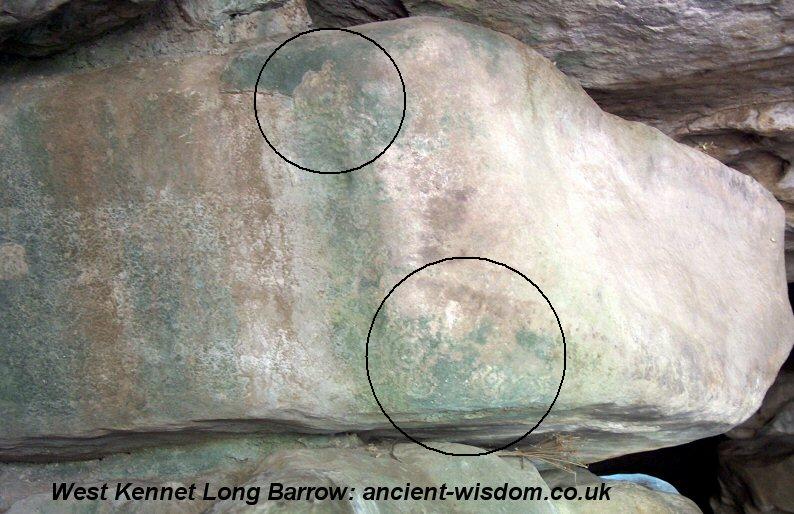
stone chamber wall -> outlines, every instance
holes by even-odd
[[[706,512],[729,513],[794,512],[794,315],[794,3],[784,0],[548,0],[0,0],[0,512]],[[141,487],[268,486],[455,485],[569,487],[582,495],[588,486],[612,486],[610,501],[369,501],[360,489],[339,501],[204,499],[53,499],[53,484],[98,487],[128,482]]]

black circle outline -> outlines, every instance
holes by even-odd
[[[254,113],[258,128],[268,145],[277,155],[290,164],[302,170],[318,174],[328,174],[328,175],[348,173],[362,168],[370,164],[382,156],[391,146],[399,135],[405,119],[407,99],[405,82],[399,69],[395,61],[389,53],[378,43],[374,40],[358,32],[352,30],[341,28],[317,28],[298,33],[281,43],[268,57],[260,70],[255,84],[254,95]],[[259,120],[257,108],[257,102],[258,86],[265,68],[273,56],[283,47],[291,41],[301,36],[318,31],[340,31],[354,34],[372,43],[386,55],[393,65],[397,72],[401,84],[403,95],[403,106],[402,113],[399,125],[394,135],[391,140],[381,152],[371,159],[364,163],[358,166],[340,171],[335,171],[329,172],[316,170],[302,166],[289,159],[276,149],[267,137],[263,129]]]
[[[459,256],[457,257],[448,257],[426,264],[410,273],[400,280],[389,292],[381,302],[373,317],[367,336],[365,351],[365,362],[367,376],[372,393],[380,409],[392,425],[407,438],[417,444],[427,449],[444,455],[455,456],[482,456],[504,450],[518,443],[532,433],[550,413],[559,396],[564,382],[567,360],[567,349],[564,332],[558,315],[552,304],[541,288],[525,275],[509,265],[485,257],[469,256]],[[455,260],[474,260],[483,261],[503,267],[517,274],[532,285],[542,296],[546,301],[555,317],[562,337],[563,347],[563,365],[562,376],[554,398],[545,413],[533,427],[520,437],[500,447],[479,453],[453,453],[431,447],[414,438],[397,425],[386,411],[378,398],[370,375],[369,364],[369,344],[373,328],[378,315],[388,299],[395,290],[412,276],[429,267],[445,262]]]

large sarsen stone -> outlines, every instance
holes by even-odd
[[[269,41],[225,55],[146,63],[7,84],[0,89],[0,233],[5,262],[0,267],[0,456],[25,459],[106,452],[198,431],[296,430],[398,436],[375,404],[365,373],[364,352],[367,329],[380,302],[396,281],[423,264],[449,256],[483,256],[508,264],[534,280],[554,304],[567,338],[567,376],[556,406],[536,432],[565,433],[584,461],[684,442],[728,430],[755,411],[792,344],[792,316],[784,291],[782,210],[770,193],[748,177],[645,126],[608,115],[550,63],[511,37],[456,21],[414,18],[359,27],[392,55],[406,84],[406,119],[394,144],[375,162],[350,174],[321,176],[294,169],[273,153],[259,134],[252,112],[253,87],[263,62],[280,41]],[[382,352],[380,367],[401,373],[380,384],[395,420],[418,437],[490,445],[502,444],[529,430],[549,404],[522,374],[544,385],[559,377],[561,342],[557,325],[532,321],[548,315],[548,306],[517,286],[466,290],[467,276],[450,272],[442,285],[461,296],[423,320],[423,305],[449,299],[420,290],[416,304],[398,313],[428,356],[424,367],[405,366],[397,352]],[[394,67],[374,45],[325,32],[326,44],[295,47],[283,81],[261,82],[260,115],[274,139],[298,159],[335,161],[371,151],[372,136],[395,131]],[[447,379],[476,382],[475,399],[439,394]],[[420,392],[445,403],[399,400],[401,391]]]

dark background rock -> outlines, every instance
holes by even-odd
[[[408,11],[400,0],[307,0],[307,9],[317,27],[343,27],[357,25],[377,21],[395,19],[408,16]]]
[[[727,514],[786,513],[794,512],[794,490],[791,483],[794,476],[794,442],[790,436],[771,436],[743,441],[735,440],[724,442],[719,449],[720,461],[719,478],[721,490],[720,496],[713,501],[714,512]]]
[[[725,441],[725,436],[715,436],[672,447],[646,452],[631,454],[589,465],[590,471],[598,475],[606,475],[624,473],[641,473],[658,477],[672,484],[684,496],[692,500],[705,512],[712,511],[709,504],[710,498],[719,493],[717,448],[720,442]]]
[[[93,39],[69,46],[60,47],[55,54],[35,57],[11,53],[9,48],[0,43],[0,81],[17,79],[27,76],[49,75],[81,69],[105,68],[122,63],[157,58],[173,59],[187,56],[225,53],[232,45],[248,40],[307,30],[311,22],[303,0],[157,0],[151,8],[134,20],[98,35]]]
[[[88,40],[126,23],[140,16],[155,5],[156,0],[52,0],[44,1],[22,0],[4,1],[0,7],[0,51],[35,56],[47,55],[64,49],[78,42]]]
[[[757,413],[743,424],[727,433],[730,439],[721,443],[718,449],[720,494],[711,501],[716,513],[733,514],[771,512],[794,512],[794,438],[794,360],[790,357],[776,381],[768,392],[762,406]]]

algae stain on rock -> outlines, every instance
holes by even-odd
[[[365,168],[362,172],[335,176],[319,181],[312,176],[301,186],[300,197],[307,207],[306,227],[310,230],[306,235],[314,244],[310,255],[300,256],[313,261],[311,282],[324,285],[314,301],[313,311],[326,313],[330,352],[341,365],[339,370],[353,386],[352,402],[360,412],[375,412],[377,408],[366,382],[364,356],[367,330],[384,292],[384,274],[389,268],[381,217],[387,210],[387,200],[384,196],[381,178],[372,170]]]
[[[25,247],[16,243],[4,243],[0,245],[0,280],[20,279],[27,275],[28,269]]]
[[[257,90],[257,118],[264,134],[276,150],[290,161],[304,168],[325,173],[333,173],[356,168],[377,157],[389,144],[400,126],[404,98],[399,74],[387,55],[373,43],[357,35],[338,31],[322,31],[305,34],[287,43],[270,56],[262,69]],[[223,71],[223,78],[235,83],[250,75],[250,67],[256,65],[256,59],[248,54],[239,57]]]
[[[388,412],[413,413],[423,419],[432,420],[435,413],[449,411],[476,413],[521,407],[525,411],[544,411],[554,398],[560,379],[562,359],[549,349],[554,339],[523,328],[516,332],[512,343],[498,333],[496,320],[481,319],[474,329],[461,337],[453,335],[445,329],[445,319],[426,317],[412,319],[390,314],[387,308],[377,319],[370,342],[370,372],[377,395]]]
[[[176,163],[164,157],[185,146],[177,136],[188,132],[198,99],[156,95],[132,109],[124,109],[126,97],[118,97],[119,108],[101,98],[114,88],[112,82],[97,89],[98,100],[84,109],[67,100],[73,86],[67,82],[53,98],[43,98],[36,109],[23,103],[9,114],[14,120],[3,127],[8,146],[0,156],[3,207],[14,211],[13,217],[1,218],[0,241],[13,241],[25,249],[24,269],[29,280],[15,280],[1,291],[3,334],[13,350],[2,355],[4,420],[28,419],[46,432],[81,429],[70,425],[70,420],[104,427],[170,412],[189,419],[203,415],[202,405],[212,406],[240,396],[244,386],[237,370],[235,351],[239,332],[236,308],[226,277],[222,276],[228,249],[224,242],[223,207],[209,195],[202,197],[185,177],[194,175],[201,157]],[[154,123],[164,115],[158,135],[125,132],[129,117]],[[95,129],[77,133],[63,124],[75,122]],[[213,415],[235,415],[234,409],[214,409]],[[6,433],[25,431],[26,427],[8,425]],[[54,140],[47,136],[53,131],[69,136]],[[159,393],[144,395],[139,392],[152,388]],[[36,412],[49,413],[33,420]],[[22,270],[17,258],[14,269]],[[77,154],[73,148],[88,149]]]
[[[39,424],[46,430],[69,430],[71,421],[79,417],[73,408],[80,397],[72,386],[82,356],[79,347],[63,339],[73,314],[62,306],[69,304],[67,283],[76,271],[65,256],[75,249],[75,243],[68,235],[75,222],[74,212],[55,213],[53,191],[48,189],[52,167],[51,155],[44,143],[48,127],[42,122],[40,110],[28,104],[22,104],[9,115],[9,123],[4,123],[5,151],[0,152],[0,178],[3,184],[0,195],[5,209],[13,209],[14,215],[0,227],[0,238],[25,246],[27,279],[4,282],[0,292],[0,318],[6,350],[0,361],[0,375],[3,386],[0,390],[0,404],[4,413],[0,420],[0,427],[5,434],[26,434],[31,423]],[[52,424],[52,413],[59,418],[58,424]]]

